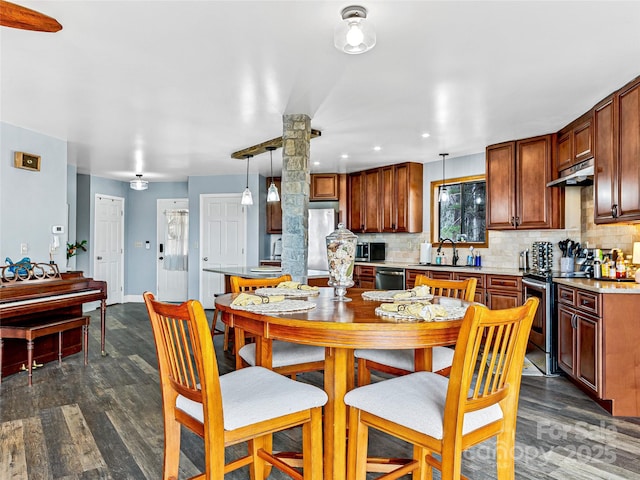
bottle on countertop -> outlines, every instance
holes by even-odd
[[[469,266],[474,266],[474,256],[473,251],[474,247],[470,245],[469,249],[469,253],[467,256],[466,265]]]
[[[611,258],[609,264],[609,278],[611,279],[615,279],[616,277],[616,266],[615,259],[613,258]]]
[[[619,253],[617,258],[616,261],[616,271],[615,278],[620,279],[626,278],[626,267],[624,261],[624,259],[622,253]]]
[[[609,271],[610,265],[608,256],[604,256],[604,257],[601,264],[601,271],[602,269],[601,276],[603,278],[608,278],[609,276]]]

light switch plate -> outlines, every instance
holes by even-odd
[[[23,255],[28,253],[28,244],[26,243],[21,243],[20,246],[20,251]]]

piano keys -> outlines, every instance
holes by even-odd
[[[82,304],[100,301],[101,354],[106,356],[105,345],[105,328],[107,287],[106,282],[84,277],[81,272],[72,272],[60,273],[56,264],[33,263],[27,274],[10,273],[8,266],[0,267],[0,325],[17,325],[41,320],[46,321],[57,318],[69,318],[82,316]],[[17,372],[27,360],[26,346],[24,341],[5,339],[4,343],[2,369],[0,373],[4,376]],[[34,350],[34,359],[38,364],[58,359],[57,334],[37,339]],[[82,345],[81,328],[64,333],[63,356],[67,356],[81,351]]]

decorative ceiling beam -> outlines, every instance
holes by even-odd
[[[264,153],[268,151],[268,147],[282,148],[282,137],[277,137],[262,143],[235,152],[231,154],[231,158],[245,160],[247,156],[255,156]],[[311,138],[315,138],[321,136],[321,131],[313,129],[311,129]]]

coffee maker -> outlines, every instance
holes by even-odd
[[[579,271],[584,272],[586,276],[590,277],[594,277],[594,264],[596,260],[599,262],[601,261],[601,250],[597,248],[582,248],[577,254],[576,263],[577,268],[578,267]]]

